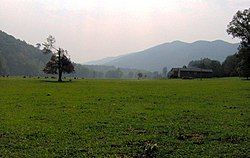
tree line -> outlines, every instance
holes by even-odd
[[[240,61],[240,60],[237,55],[238,54],[234,54],[227,57],[224,62],[221,63],[220,61],[214,60],[207,58],[202,59],[198,60],[194,60],[190,62],[189,61],[188,67],[193,68],[211,69],[213,70],[213,72],[212,76],[215,77],[234,77],[239,76],[239,69],[238,65]]]
[[[69,76],[73,77],[76,76],[82,78],[98,78],[103,79],[107,78],[125,79],[129,79],[138,78],[138,74],[141,74],[140,78],[156,78],[158,77],[155,72],[149,72],[151,71],[133,69],[123,68],[117,68],[113,66],[94,65],[87,65],[75,64],[75,72],[65,76]],[[158,71],[157,74],[159,74]]]

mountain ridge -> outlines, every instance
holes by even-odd
[[[227,56],[234,54],[237,50],[239,43],[231,43],[221,40],[212,40],[214,41],[201,40],[195,41],[190,43],[177,40],[176,41],[168,42],[157,45],[141,51],[129,53],[125,55],[115,57],[107,62],[99,62],[98,64],[102,65],[106,65],[119,67],[123,67],[139,69],[143,69],[153,71],[161,71],[162,68],[167,66],[167,67],[171,68],[171,67],[187,65],[191,60],[196,60],[202,58],[210,58],[215,60],[219,60],[220,62],[224,61]]]

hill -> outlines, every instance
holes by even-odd
[[[42,54],[40,50],[29,44],[28,44],[24,41],[22,41],[0,30],[0,75],[37,75],[42,73],[42,67],[48,60],[49,56],[46,56]]]
[[[35,75],[33,76],[41,75],[45,75],[42,71],[45,64],[49,61],[50,55],[44,55],[40,50],[33,46],[8,34],[0,30],[0,75],[10,75],[14,76],[23,75]],[[89,78],[102,78],[111,77],[106,76],[106,73],[113,73],[118,70],[122,73],[121,78],[131,78],[136,77],[136,75],[140,70],[121,68],[117,69],[117,68],[113,66],[93,65],[83,65],[75,63],[75,73],[65,76],[75,76]],[[109,61],[107,58],[105,62]],[[132,72],[135,75],[131,75]],[[114,59],[116,58],[111,58]]]
[[[175,41],[170,43],[165,43],[145,50],[140,52],[132,53],[118,57],[108,61],[104,60],[104,62],[98,61],[94,62],[97,64],[108,65],[119,67],[123,67],[139,69],[143,69],[153,71],[161,71],[166,65],[169,69],[175,67],[186,65],[192,60],[197,60],[201,58],[209,58],[221,61],[224,61],[227,56],[234,54],[237,50],[239,44],[235,44],[229,43],[221,40],[211,41],[197,41],[192,43],[188,43],[179,41]]]

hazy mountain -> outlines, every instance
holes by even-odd
[[[116,59],[120,57],[121,56],[117,57],[108,57],[98,60],[90,61],[83,64],[90,65],[101,65],[102,63],[106,63]]]
[[[24,41],[19,40],[10,35],[9,35],[4,32],[0,30],[0,75],[3,74],[8,75],[6,74],[13,75],[37,75],[41,73],[42,73],[42,68],[48,60],[49,56],[43,55],[40,50],[31,45],[28,44]]]
[[[95,62],[101,65],[110,65],[118,67],[125,67],[130,68],[143,69],[153,71],[161,71],[166,65],[169,69],[175,67],[186,65],[192,60],[197,60],[201,58],[209,58],[221,61],[224,61],[227,56],[234,54],[237,50],[239,44],[232,44],[221,40],[211,41],[198,41],[191,43],[187,43],[179,41],[175,41],[170,43],[165,43],[148,49],[140,52],[132,53],[118,57],[108,61],[102,60]]]

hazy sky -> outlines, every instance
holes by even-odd
[[[232,42],[238,42],[238,40],[233,40],[225,31],[227,25],[237,10],[242,10],[250,7],[250,0],[0,0],[0,29],[32,44],[44,41],[49,34],[55,36],[57,40],[57,45],[68,50],[73,61],[82,63],[86,61],[103,58],[104,57],[115,56],[145,49],[155,45],[176,40],[191,42],[198,40],[213,40],[220,39]]]

